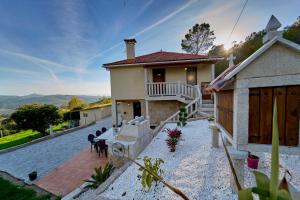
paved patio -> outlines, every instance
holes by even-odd
[[[107,161],[107,157],[106,159],[103,153],[99,159],[97,152],[96,151],[90,152],[90,146],[88,145],[85,149],[71,159],[67,161],[60,166],[49,173],[46,176],[35,182],[35,184],[48,191],[59,196],[64,196],[71,192],[79,186],[84,183],[84,180],[89,179],[94,172],[94,168],[105,165]]]
[[[98,121],[96,124],[90,126],[73,132],[62,136],[51,139],[38,143],[13,151],[6,153],[0,155],[0,170],[5,171],[11,174],[16,177],[26,180],[28,180],[28,173],[34,171],[38,171],[38,179],[43,177],[50,172],[56,168],[60,166],[66,161],[70,159],[76,155],[81,151],[87,147],[88,143],[87,138],[88,134],[92,133],[94,134],[96,130],[103,128],[101,127],[111,128],[111,116]]]

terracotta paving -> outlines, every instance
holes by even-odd
[[[60,166],[49,173],[44,177],[34,183],[48,191],[59,196],[64,196],[71,192],[79,186],[84,182],[83,180],[89,179],[94,172],[94,167],[104,166],[108,159],[103,155],[99,157],[95,150],[92,151],[94,152],[90,152],[90,146],[87,146],[86,148],[69,160],[64,163]]]

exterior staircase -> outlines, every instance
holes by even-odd
[[[197,118],[204,117],[206,118],[214,115],[214,105],[213,100],[202,100],[202,95],[199,86],[194,86],[194,90],[195,98],[185,106],[187,113],[187,118]],[[163,122],[163,124],[170,122],[178,122],[179,120],[179,115],[180,111],[177,111]]]
[[[198,85],[193,86],[179,81],[177,82],[156,82],[152,83],[148,82],[145,86],[147,93],[147,100],[176,100],[186,104],[185,108],[187,109],[188,118],[192,118],[209,117],[214,114],[214,104],[212,100],[203,100],[201,91]],[[161,123],[164,124],[170,122],[179,122],[179,115],[180,111],[177,111],[172,115]]]

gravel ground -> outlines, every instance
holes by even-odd
[[[96,124],[90,126],[73,132],[68,134],[64,135],[51,139],[38,143],[0,155],[0,170],[5,171],[19,178],[26,180],[28,180],[28,173],[37,170],[39,179],[72,157],[87,146],[89,143],[87,140],[87,135],[91,133],[95,135],[95,131],[103,127],[110,128],[111,126],[111,116],[98,121]]]
[[[140,155],[141,158],[147,155],[153,158],[161,158],[166,162],[161,166],[165,171],[164,177],[168,182],[182,190],[190,199],[209,200],[213,199],[232,200],[238,199],[232,191],[230,187],[230,175],[229,166],[222,148],[215,149],[210,147],[211,141],[211,136],[207,120],[199,120],[197,121],[189,122],[187,126],[182,129],[183,134],[182,139],[179,143],[175,153],[170,153],[165,143],[166,133],[160,132]],[[182,199],[161,184],[154,189],[143,191],[140,182],[136,176],[141,173],[137,169],[136,165],[132,165],[100,196],[95,196],[92,189],[81,196],[80,199],[102,199],[106,198],[110,199],[151,200],[149,199],[169,200]],[[167,124],[166,127],[175,127],[175,124]]]
[[[299,191],[300,191],[300,156],[298,155],[294,155],[280,154],[280,166],[281,164],[280,171],[280,179],[282,178],[286,169],[290,172],[292,177],[290,178],[289,174],[287,177],[289,182]],[[271,168],[271,154],[269,153],[257,152],[251,152],[256,155],[260,157],[258,171],[259,171],[266,173],[270,178]],[[246,179],[245,185],[248,187],[255,186],[255,178],[251,170],[245,165],[246,172],[245,173]]]

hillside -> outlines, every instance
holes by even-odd
[[[58,106],[65,104],[70,100],[73,95],[49,95],[29,94],[31,95],[21,96],[12,96],[0,95],[0,114],[2,114],[6,115],[12,113],[15,109],[21,105],[26,104],[33,103],[52,104]],[[100,96],[99,96],[98,96],[77,95],[80,99],[84,100],[87,103],[91,103],[99,100]]]

